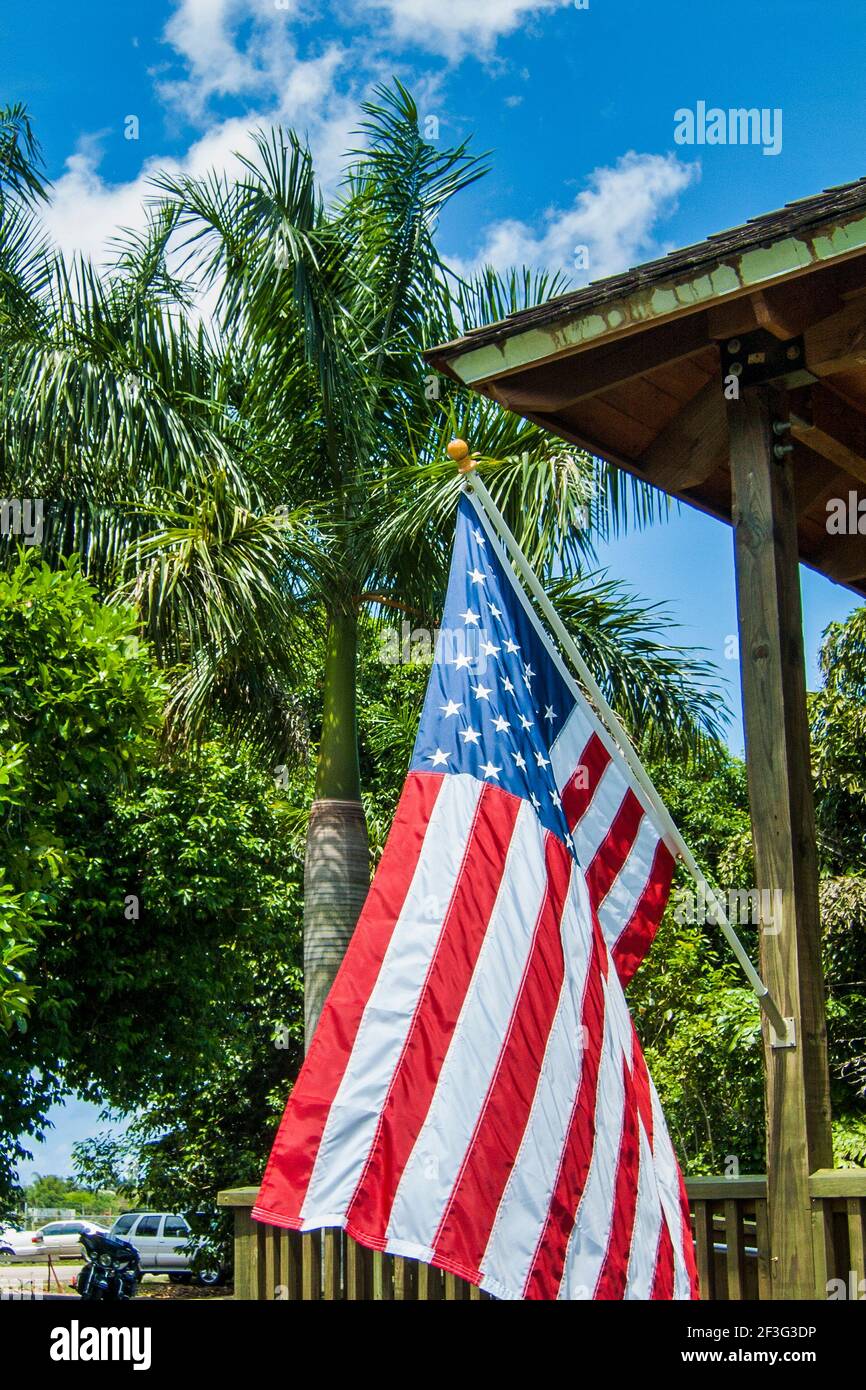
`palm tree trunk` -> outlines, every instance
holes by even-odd
[[[304,884],[305,1043],[308,1048],[323,1005],[347,947],[369,887],[369,848],[365,816],[361,800],[357,740],[356,693],[357,619],[354,613],[336,612],[331,615],[324,673],[323,724],[316,779],[316,792],[307,833]]]

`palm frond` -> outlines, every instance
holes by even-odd
[[[46,198],[46,185],[42,173],[43,162],[40,145],[35,135],[27,108],[22,102],[0,107],[0,208],[5,196],[11,193],[23,202],[32,202]]]
[[[718,748],[729,718],[718,689],[719,672],[700,649],[663,640],[677,626],[661,604],[643,604],[625,585],[601,572],[547,581],[545,589],[603,692],[646,757],[712,757]]]

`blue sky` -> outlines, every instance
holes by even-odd
[[[85,6],[44,0],[37,6],[6,6],[0,21],[0,100],[25,100],[32,111],[56,188],[47,222],[63,247],[100,256],[115,227],[138,222],[153,172],[167,163],[197,172],[228,165],[250,127],[278,120],[309,136],[326,189],[337,182],[341,152],[352,144],[359,103],[374,84],[396,73],[412,89],[425,116],[436,117],[443,142],[473,134],[478,150],[492,150],[493,172],[447,211],[441,231],[441,249],[457,263],[528,261],[573,273],[577,282],[608,274],[866,172],[863,132],[866,8],[859,0],[775,0],[714,6],[679,0],[590,0],[586,8],[572,0],[243,0],[89,0]],[[724,526],[685,508],[663,528],[621,539],[605,549],[601,559],[649,600],[665,599],[683,626],[682,639],[703,645],[722,668],[732,715],[731,746],[740,751],[738,665],[724,659],[725,639],[736,630],[731,534]],[[782,149],[773,156],[754,146],[677,146],[674,112],[703,100],[708,106],[768,108],[782,112]],[[803,572],[804,622],[811,681],[821,630],[855,606],[848,591]],[[49,1144],[39,1156],[39,1171],[66,1166],[66,1130],[55,1161]],[[589,247],[589,275],[574,270],[574,246]]]

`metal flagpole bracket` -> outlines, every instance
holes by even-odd
[[[468,443],[461,439],[454,439],[447,445],[447,453],[464,476],[463,487],[474,494],[560,645],[569,658],[596,710],[658,818],[661,827],[695,882],[705,895],[705,901],[713,907],[714,917],[767,1017],[774,1048],[796,1048],[794,1020],[783,1016],[734,930],[718,897],[706,879],[645,769],[627,733],[600,689],[571,635],[564,625],[505,520],[475,469],[478,456],[471,453]]]
[[[796,1049],[796,1035],[795,1018],[785,1016],[782,1020],[786,1031],[780,1036],[771,1020],[769,1026],[771,1048],[776,1049]]]

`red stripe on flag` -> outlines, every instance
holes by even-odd
[[[581,755],[576,768],[562,793],[562,806],[570,831],[573,830],[588,808],[603,774],[612,757],[598,736],[594,733],[590,738]]]
[[[362,1017],[408,893],[422,849],[427,827],[443,782],[444,775],[424,772],[408,775],[378,870],[345,956],[325,1004],[317,1030],[286,1107],[256,1202],[271,1217],[299,1218],[329,1112],[347,1066]]]
[[[650,1080],[645,1060],[635,1028],[632,1021],[632,1056],[633,1072],[638,1110],[651,1150],[653,1149],[654,1128]]]
[[[526,1299],[551,1300],[556,1298],[563,1272],[565,1256],[579,1201],[584,1190],[593,1152],[597,1087],[604,1028],[605,999],[602,981],[607,952],[597,921],[593,916],[593,943],[581,1014],[584,1043],[581,1075],[544,1227],[538,1242],[523,1294]]]
[[[347,1213],[346,1230],[368,1242],[383,1245],[396,1190],[428,1110],[496,900],[517,816],[524,801],[487,783],[481,792],[461,869],[428,972],[378,1124],[378,1130]]]
[[[545,844],[547,886],[519,990],[497,1065],[461,1168],[433,1242],[436,1257],[447,1257],[449,1269],[459,1264],[471,1276],[479,1268],[507,1181],[521,1143],[535,1093],[539,1073],[565,976],[560,927],[574,861],[559,838],[548,833]]]
[[[624,1297],[637,1201],[639,1169],[639,1136],[637,1095],[628,1060],[623,1057],[624,1095],[623,1126],[618,1157],[608,1245],[593,1297],[597,1300],[620,1300]]]
[[[619,976],[623,986],[628,984],[650,948],[668,901],[675,864],[674,858],[663,841],[658,841],[647,883],[631,917],[616,942],[612,955]]]
[[[675,1287],[674,1270],[674,1248],[666,1218],[663,1214],[651,1294],[649,1298],[653,1301],[668,1301],[673,1299]]]
[[[598,909],[623,866],[637,835],[644,808],[630,787],[625,794],[608,833],[600,845],[586,872],[586,880],[592,907]]]

